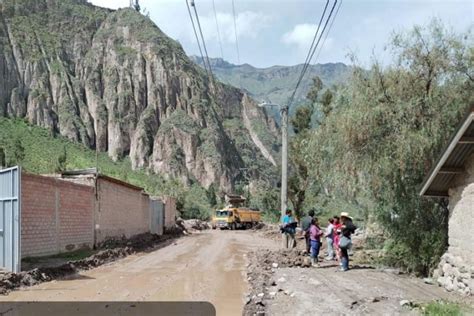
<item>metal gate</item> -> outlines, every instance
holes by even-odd
[[[15,272],[20,272],[20,212],[21,204],[20,200],[21,192],[21,167],[14,167],[12,168],[0,170],[0,266],[7,270]]]
[[[164,205],[162,201],[158,200],[150,200],[150,232],[153,234],[163,235],[164,217]]]

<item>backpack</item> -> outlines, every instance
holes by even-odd
[[[352,243],[351,239],[345,236],[342,236],[339,243],[339,248],[342,249],[349,249],[352,244]]]

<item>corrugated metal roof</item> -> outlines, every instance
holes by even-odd
[[[445,148],[438,160],[428,174],[423,183],[420,193],[421,196],[427,196],[448,197],[448,190],[451,183],[457,174],[462,172],[467,159],[474,153],[474,106],[472,106],[470,110],[455,132],[450,141]]]

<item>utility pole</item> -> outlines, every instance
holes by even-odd
[[[134,9],[138,12],[140,12],[140,9],[139,0],[130,0],[130,7]]]
[[[288,196],[287,198],[288,191],[287,186],[288,188],[288,114],[289,106],[280,106],[280,105],[263,102],[257,106],[262,107],[268,106],[271,107],[280,107],[281,119],[282,143],[281,181],[281,214],[282,218],[285,214],[287,209],[287,204]]]
[[[282,152],[281,183],[281,216],[284,217],[287,209],[287,192],[288,177],[287,179],[288,173],[288,106],[282,106],[281,109],[281,119],[282,141]]]

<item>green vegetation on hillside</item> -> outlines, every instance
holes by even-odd
[[[91,150],[80,144],[75,143],[63,137],[52,137],[49,131],[45,129],[27,124],[25,121],[0,118],[0,148],[4,148],[6,159],[9,165],[20,164],[25,171],[38,174],[46,174],[58,172],[64,170],[92,168],[96,166],[96,154],[94,150]],[[134,172],[131,168],[130,160],[126,159],[115,162],[110,159],[106,153],[98,153],[98,165],[100,172],[105,174],[131,183],[144,188],[151,194],[167,194],[171,193],[170,183],[164,180],[160,175],[148,174],[140,170]]]
[[[65,46],[79,37],[87,40],[87,34],[96,30],[98,25],[104,20],[109,10],[89,5],[85,5],[77,1],[69,0],[55,1],[55,5],[49,5],[46,10],[47,3],[29,0],[23,0],[21,1],[6,1],[2,4],[4,15],[10,19],[11,26],[11,30],[17,41],[21,42],[22,52],[28,60],[36,61],[45,56],[43,55],[54,57],[62,52]],[[67,20],[63,18],[68,16]],[[41,44],[42,50],[38,44]]]
[[[24,121],[0,118],[0,164],[3,151],[6,165],[13,165],[20,164],[25,171],[37,174],[50,174],[66,170],[91,168],[96,166],[96,152],[87,148],[81,144],[75,143],[63,137],[51,137],[49,130],[28,124]],[[197,184],[187,188],[177,179],[166,179],[161,175],[142,170],[132,170],[129,158],[114,162],[104,153],[99,153],[97,162],[100,172],[144,188],[149,194],[160,196],[164,195],[176,198],[178,207],[183,217],[188,218],[196,216],[203,219],[208,218],[213,197],[206,194],[206,190]]]

